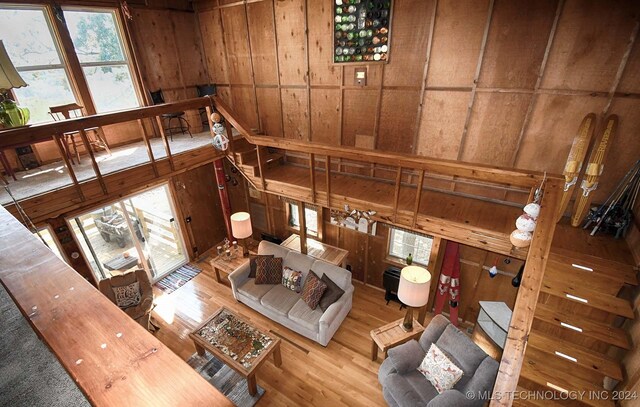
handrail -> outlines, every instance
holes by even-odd
[[[345,147],[266,136],[256,134],[243,120],[237,118],[235,112],[222,100],[216,96],[211,97],[216,109],[251,143],[256,145],[295,151],[309,154],[322,155],[371,163],[423,170],[426,172],[512,185],[523,187],[532,188],[540,184],[545,177],[544,173],[533,171],[523,171],[502,167],[479,164],[473,164],[450,160],[434,159],[425,157],[376,151],[355,147]],[[557,174],[546,174],[547,179],[563,179]]]
[[[210,106],[211,102],[208,97],[200,97],[172,103],[143,107],[108,113],[80,117],[48,123],[42,123],[23,127],[0,130],[0,149],[12,148],[51,140],[52,136],[70,132],[124,122],[159,116],[164,114]]]

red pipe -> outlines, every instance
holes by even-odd
[[[227,237],[229,241],[233,241],[234,239],[232,235],[231,224],[230,220],[231,214],[231,207],[228,195],[226,188],[226,182],[224,168],[223,157],[214,162],[214,166],[216,179],[222,210],[224,220],[227,232]]]

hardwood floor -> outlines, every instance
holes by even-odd
[[[155,336],[186,361],[195,351],[194,345],[188,337],[189,332],[221,306],[225,306],[239,313],[252,322],[282,339],[282,366],[278,369],[270,359],[257,372],[258,385],[267,390],[257,405],[268,406],[292,406],[296,405],[317,406],[338,405],[361,406],[386,405],[376,376],[382,360],[379,356],[377,361],[370,361],[371,340],[369,334],[370,330],[402,317],[404,313],[396,303],[385,304],[383,292],[356,282],[352,310],[326,348],[279,325],[235,300],[228,286],[216,282],[215,274],[206,260],[198,264],[203,270],[200,274],[170,295],[164,295],[156,299],[158,305],[152,314],[161,328]]]

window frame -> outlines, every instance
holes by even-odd
[[[388,229],[389,229],[388,234],[386,252],[386,260],[390,262],[402,265],[406,265],[406,258],[402,258],[397,255],[392,253],[393,238],[394,230],[412,234],[418,237],[423,237],[429,239],[431,239],[432,245],[426,260],[426,262],[421,261],[417,259],[413,255],[413,263],[418,264],[425,267],[428,267],[431,261],[433,246],[434,237],[430,235],[425,234],[417,233],[413,231],[396,227],[390,225]],[[416,253],[412,253],[412,255]]]
[[[68,264],[70,264],[69,260],[66,255],[66,254],[51,225],[47,224],[43,226],[36,227],[37,232],[32,234],[40,240],[41,238],[39,234],[44,231],[48,232],[60,256],[57,256],[57,253],[54,252],[55,255],[63,261]]]
[[[123,26],[123,20],[121,14],[120,9],[116,7],[100,6],[62,6],[63,14],[65,11],[76,12],[85,12],[89,13],[93,12],[106,13],[110,13],[113,17],[118,41],[123,53],[124,60],[118,61],[92,62],[81,62],[74,45],[71,36],[69,32],[69,40],[73,48],[73,52],[78,62],[84,83],[91,97],[91,102],[94,108],[97,113],[110,113],[130,109],[111,110],[102,112],[98,112],[94,97],[90,86],[84,71],[85,67],[125,66],[129,73],[137,102],[137,106],[132,107],[134,108],[144,106],[144,101],[141,90],[141,85],[138,80],[137,73],[134,64],[134,57],[130,48],[126,31]]]
[[[292,206],[295,205],[296,207],[301,203],[305,212],[305,217],[306,231],[307,237],[320,240],[322,239],[322,212],[321,207],[307,207],[307,204],[303,202],[293,202],[288,200],[285,202],[287,225],[287,229],[296,232],[300,233],[300,226],[292,225],[291,221],[292,211],[293,213]],[[318,230],[314,232],[308,226],[308,222],[306,222],[306,211],[307,209],[316,213],[317,227]]]

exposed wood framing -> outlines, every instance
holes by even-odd
[[[164,124],[161,118],[162,117],[156,116],[155,119],[156,123],[166,151],[172,170],[175,170],[175,167],[172,156],[168,138],[167,137],[164,128]]]
[[[82,140],[84,146],[90,157],[91,163],[96,176],[104,194],[108,196],[108,191],[100,170],[99,166],[95,158],[95,153],[94,155],[93,149],[89,141],[86,133],[84,129],[79,129],[79,133]]]
[[[312,152],[309,155],[309,169],[310,177],[311,193],[312,203],[316,204],[316,191],[315,170],[315,156]]]
[[[325,165],[326,187],[327,203],[327,207],[331,209],[331,156],[328,155],[326,156]]]
[[[63,145],[63,141],[64,135],[60,133],[60,135],[52,137],[55,142],[66,167],[73,184],[77,191],[78,195],[83,202],[85,197],[81,187],[80,186],[76,175],[65,149]]]
[[[261,151],[261,146],[256,146],[257,161],[260,174],[261,186],[263,191],[266,191],[266,185],[264,169]]]
[[[620,63],[613,82],[608,95],[608,99],[606,104],[602,112],[602,116],[603,120],[608,114],[611,107],[612,103],[628,61],[637,39],[640,26],[640,21],[636,20],[633,28],[623,56]]]
[[[546,46],[545,51],[538,73],[531,98],[525,114],[517,142],[517,146],[514,151],[512,156],[511,163],[512,167],[517,161],[518,155],[520,151],[520,146],[525,134],[528,129],[531,117],[540,88],[548,60],[555,36],[559,19],[560,19],[564,6],[565,0],[559,0],[558,3],[553,23],[551,27]]]
[[[414,228],[416,227],[419,210],[423,191],[423,186],[425,173],[424,169],[420,171],[419,178],[417,184],[415,200],[414,207],[414,214],[413,218],[412,227]]]
[[[457,159],[461,160],[463,156],[464,148],[469,125],[471,119],[479,77],[481,72],[488,36],[494,10],[495,0],[490,0],[488,11],[479,54],[475,72],[468,106],[464,124],[462,136],[461,136]],[[452,185],[455,189],[455,184]]]
[[[307,254],[307,239],[305,209],[305,205],[303,201],[297,201],[298,215],[299,216],[300,248],[302,254]]]
[[[398,167],[397,172],[395,184],[394,201],[394,214],[393,216],[394,222],[397,222],[398,206],[401,186],[402,172],[402,167]]]
[[[256,114],[258,126],[261,131],[263,131],[263,127],[259,108],[258,103],[256,84],[254,63],[253,56],[253,52],[251,52],[251,41],[249,27],[248,16],[248,12],[246,2],[243,6],[244,10],[245,19],[246,37],[248,45],[249,50],[250,70],[254,101],[254,106]]]
[[[143,141],[144,141],[148,156],[153,168],[156,177],[159,175],[152,149],[150,141],[145,131],[143,123],[141,119],[136,121],[139,129],[142,135]]]
[[[307,124],[308,128],[307,141],[312,141],[312,123],[311,96],[310,73],[309,46],[309,40],[308,17],[308,6],[307,4],[308,0],[304,0],[304,8],[303,13],[305,17],[304,22],[305,49],[306,71],[305,77],[306,85],[307,107]],[[305,244],[306,247],[306,241]]]
[[[275,4],[276,0],[272,0],[272,19],[274,30],[274,42],[275,50],[274,48],[276,67],[276,71],[278,95],[278,99],[280,110],[280,117],[281,133],[283,134],[272,136],[277,136],[284,137],[284,116],[283,111],[282,90],[280,74],[280,65],[278,49],[278,37],[276,27]]]

